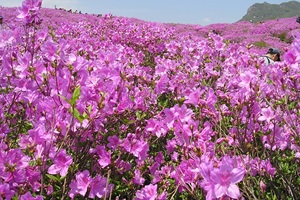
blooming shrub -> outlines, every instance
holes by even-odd
[[[178,28],[163,24],[146,22],[107,15],[101,17],[68,13],[68,20],[60,23],[61,18],[47,20],[50,11],[62,15],[63,11],[46,9],[44,15],[41,0],[25,0],[18,12],[17,21],[10,19],[6,22],[8,26],[0,30],[0,111],[0,197],[5,199],[197,199],[295,199],[300,195],[299,162],[300,154],[299,133],[300,129],[299,76],[300,38],[295,28],[291,28],[293,39],[292,45],[278,42],[280,48],[286,48],[283,61],[267,66],[260,59],[259,49],[250,46],[252,42],[243,37],[241,43],[233,42],[227,25],[215,26],[216,31],[210,31],[210,26],[205,28],[193,27],[185,33]],[[241,29],[238,24],[232,24],[233,30],[244,30],[245,23],[241,23]],[[262,35],[268,32],[263,25],[259,25]],[[273,28],[271,35],[278,35],[281,30]],[[260,30],[252,26],[252,33]]]

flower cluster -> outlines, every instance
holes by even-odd
[[[37,19],[38,19],[39,10],[41,9],[42,4],[42,0],[24,0],[22,4],[22,8],[21,6],[18,11],[19,11],[19,16],[18,14],[17,18],[23,21],[27,24],[29,24],[33,22]]]
[[[19,21],[10,20],[8,29],[0,31],[0,159],[0,198],[7,199],[137,199],[209,199],[281,199],[299,194],[298,167],[300,151],[300,105],[299,101],[300,89],[299,47],[300,36],[295,33],[293,43],[278,43],[279,47],[286,48],[283,61],[267,66],[262,62],[253,38],[255,32],[257,40],[278,34],[283,26],[269,30],[262,24],[239,23],[231,25],[213,25],[205,27],[178,25],[174,26],[106,15],[100,17],[93,15],[72,14],[59,10],[40,10],[42,1],[38,0],[24,0],[18,16],[25,24],[25,32]],[[246,28],[252,38],[238,42],[241,38],[228,32],[244,33]],[[275,22],[269,21],[266,26]],[[42,25],[38,19],[43,19]]]

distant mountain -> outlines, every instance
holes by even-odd
[[[238,21],[247,21],[258,22],[266,20],[270,20],[282,18],[286,18],[298,16],[300,15],[300,2],[296,1],[290,1],[288,2],[282,3],[278,5],[279,4],[270,4],[266,2],[262,3],[256,3],[251,6],[247,11],[247,14],[240,20]]]

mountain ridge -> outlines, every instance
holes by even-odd
[[[256,3],[249,7],[246,14],[238,21],[242,21],[259,22],[267,20],[272,20],[282,18],[288,18],[292,17],[299,16],[300,12],[300,2],[298,1],[290,1],[279,4],[271,4],[266,2],[262,3]]]

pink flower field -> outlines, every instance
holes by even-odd
[[[275,19],[259,23],[241,22],[230,24],[194,25],[154,23],[131,18],[113,16],[109,14],[97,15],[74,13],[63,10],[42,8],[42,0],[25,0],[19,8],[0,7],[3,22],[0,28],[0,199],[14,200],[67,199],[78,199],[191,200],[264,199],[268,200],[281,199],[289,200],[299,199],[300,191],[300,25],[295,18]],[[261,57],[271,46],[281,50],[281,61],[267,66]]]

